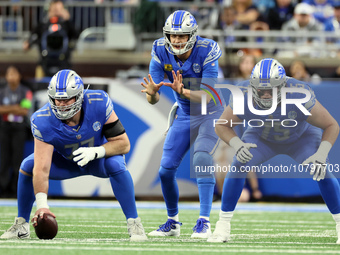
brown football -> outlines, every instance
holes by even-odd
[[[39,216],[37,220],[37,224],[35,227],[35,232],[38,238],[41,239],[52,239],[57,235],[58,229],[58,225],[56,220],[52,215],[44,213],[42,218]]]

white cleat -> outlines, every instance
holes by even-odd
[[[337,223],[336,226],[336,230],[338,239],[336,243],[336,244],[340,244],[340,223]]]
[[[29,223],[27,223],[25,219],[21,217],[16,217],[15,220],[14,224],[3,234],[0,237],[0,239],[29,239],[30,237],[30,227]]]
[[[194,233],[191,236],[191,238],[207,239],[208,238],[211,236],[211,228],[210,221],[207,220],[202,218],[199,218],[196,223],[195,227],[193,229]]]
[[[162,225],[160,225],[158,229],[153,231],[148,234],[150,236],[180,236],[180,227],[182,224],[183,223],[170,219],[168,219],[166,223]]]
[[[230,238],[230,222],[222,221],[217,221],[215,229],[212,235],[208,238],[207,242],[217,243],[221,243],[228,242]]]
[[[139,217],[137,218],[129,218],[127,221],[127,226],[128,232],[130,236],[130,241],[134,241],[137,242],[141,241],[145,241],[148,239],[146,235],[140,218]]]

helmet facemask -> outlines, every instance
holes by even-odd
[[[171,55],[181,55],[187,52],[193,48],[197,39],[197,34],[198,26],[196,21],[194,17],[189,12],[180,10],[173,13],[168,17],[163,28],[163,33],[165,40],[165,47]],[[188,41],[184,43],[178,44],[172,44],[170,38],[170,34],[177,35],[188,35]],[[179,50],[173,46],[181,46]]]
[[[286,74],[284,68],[277,60],[273,59],[263,59],[258,63],[254,66],[250,79],[250,84],[252,88],[253,96],[255,102],[260,108],[264,109],[268,109],[272,107],[273,101],[273,97],[277,94],[277,104],[281,103],[281,90],[286,84]],[[264,95],[264,90],[271,90],[272,98],[260,98]],[[274,89],[276,89],[277,93],[274,93]]]
[[[52,111],[58,119],[62,120],[66,120],[71,118],[75,115],[81,110],[83,99],[84,87],[83,83],[81,79],[74,71],[68,70],[62,70],[53,76],[49,85],[48,92],[49,100],[51,107]],[[66,100],[75,98],[75,102],[70,105],[57,106],[54,100]]]

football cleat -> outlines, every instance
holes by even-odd
[[[0,237],[0,239],[26,239],[30,238],[30,227],[29,223],[27,223],[25,219],[21,217],[16,217],[15,220],[14,224],[3,234]]]
[[[337,237],[338,237],[336,244],[340,244],[340,223],[337,223],[336,226]]]
[[[215,229],[213,233],[207,240],[207,242],[220,243],[227,242],[230,238],[230,222],[222,221],[217,221]]]
[[[160,225],[158,229],[153,231],[148,234],[150,236],[180,236],[180,227],[182,224],[183,223],[170,219],[168,219],[166,223],[162,225]]]
[[[194,233],[191,236],[191,238],[197,238],[206,239],[210,237],[211,233],[211,226],[210,221],[207,220],[202,218],[199,218],[196,223],[196,224],[193,229]]]
[[[147,240],[147,236],[146,235],[140,218],[139,217],[137,218],[129,218],[127,221],[127,226],[128,232],[130,236],[130,241],[145,241]]]

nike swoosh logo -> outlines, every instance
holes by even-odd
[[[212,111],[214,112],[209,112],[209,114],[213,114],[217,112],[218,111]]]
[[[18,232],[18,238],[20,238],[28,236],[28,233],[27,232],[25,233]]]

